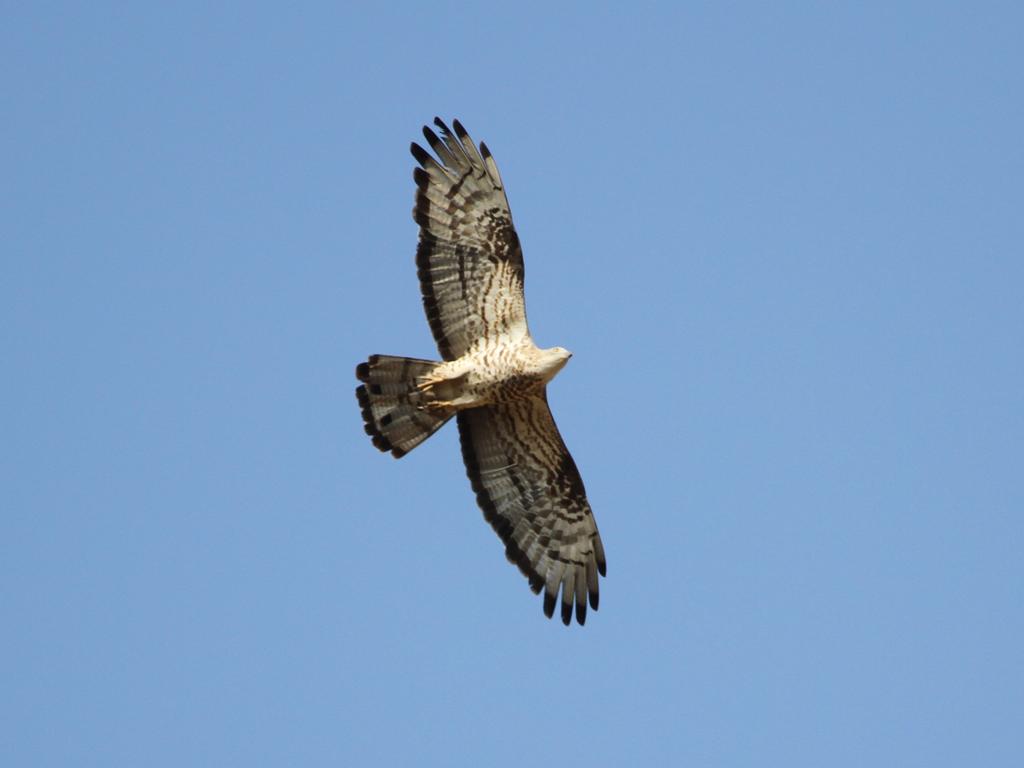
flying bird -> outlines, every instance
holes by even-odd
[[[412,174],[417,188],[413,216],[420,228],[416,261],[426,316],[443,362],[376,354],[356,367],[357,396],[367,432],[375,446],[399,459],[456,416],[463,458],[479,507],[505,545],[507,558],[521,569],[535,595],[544,590],[543,610],[550,619],[561,594],[561,620],[568,626],[574,612],[578,623],[584,625],[588,603],[596,611],[599,601],[598,575],[606,575],[605,552],[579,472],[561,437],[548,406],[545,387],[572,356],[562,348],[538,349],[530,335],[525,314],[523,255],[496,162],[483,142],[477,147],[458,120],[453,121],[454,132],[435,117],[440,136],[426,125],[422,132],[434,155],[412,142],[411,151],[418,164]]]

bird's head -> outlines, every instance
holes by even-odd
[[[550,381],[565,365],[572,356],[572,353],[561,347],[553,347],[541,351],[541,356],[540,367],[546,381]]]

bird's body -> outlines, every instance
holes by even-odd
[[[424,134],[441,163],[414,143],[411,151],[421,166],[413,172],[418,189],[414,217],[421,227],[417,260],[425,310],[444,361],[374,355],[357,367],[357,394],[368,433],[377,447],[400,458],[457,415],[464,461],[480,507],[506,545],[506,555],[521,568],[535,593],[545,589],[544,612],[551,617],[559,591],[562,599],[561,619],[568,625],[574,609],[578,623],[584,623],[587,605],[598,607],[598,576],[606,573],[603,547],[578,471],[559,434],[547,404],[546,386],[572,355],[561,347],[543,349],[536,347],[526,325],[522,253],[496,165],[483,143],[478,150],[457,120],[454,134],[437,118],[441,139],[426,127]]]
[[[546,385],[567,362],[571,354],[561,348],[539,349],[528,335],[515,345],[482,344],[455,360],[441,363],[421,380],[420,388],[428,394],[427,407],[434,409],[449,408],[453,411],[493,404],[502,404],[542,395]]]

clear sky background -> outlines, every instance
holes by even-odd
[[[5,766],[395,765],[1004,766],[1024,764],[1024,96],[1020,3],[699,3],[672,4],[356,4],[282,5],[10,3],[0,26],[0,229],[1,233],[0,760]],[[583,475],[609,555],[600,608],[582,628],[548,621],[473,501],[452,424],[400,462],[377,452],[362,431],[352,370],[369,352],[435,356],[415,277],[411,141],[434,115],[459,118],[497,157],[525,249],[530,325],[539,344],[568,346],[576,355],[549,389],[553,410]]]

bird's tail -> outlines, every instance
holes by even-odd
[[[400,458],[425,440],[448,421],[454,411],[427,408],[428,396],[418,387],[419,379],[431,373],[440,364],[434,361],[383,355],[371,355],[367,361],[356,366],[356,376],[363,383],[356,390],[367,434],[371,436],[374,445],[382,451],[390,451],[395,458]]]

